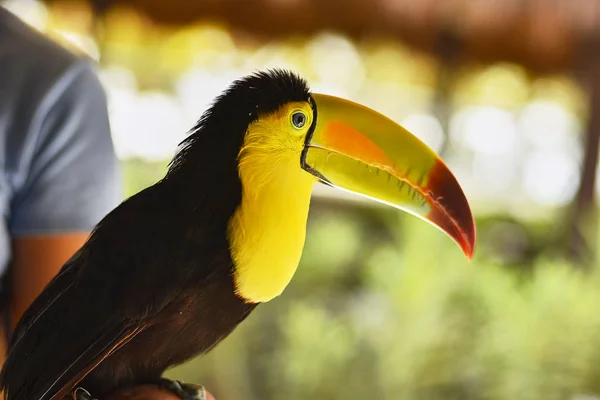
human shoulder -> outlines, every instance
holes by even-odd
[[[118,165],[111,137],[105,92],[94,70],[94,63],[64,48],[27,25],[4,9],[0,9],[0,103],[0,137],[4,136],[5,149],[0,149],[0,160],[4,159],[4,175],[9,183],[11,194],[10,230],[12,235],[84,231],[88,231],[121,199]]]
[[[93,68],[93,64],[89,58],[82,53],[67,48],[23,22],[20,18],[1,6],[0,7],[0,58],[0,75],[10,78],[13,83],[13,89],[29,93],[31,98],[43,99],[44,95],[63,79],[69,79],[69,75],[76,75]],[[92,75],[91,79],[96,79]]]

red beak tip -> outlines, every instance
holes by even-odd
[[[474,230],[474,223],[473,225],[473,235],[474,236],[465,238],[464,235],[461,242],[461,246],[464,253],[468,260],[471,261],[474,255],[476,242]]]
[[[433,206],[427,218],[448,234],[461,248],[466,257],[471,261],[474,254],[476,239],[475,223],[470,206],[464,193],[457,180],[445,164],[439,159],[429,174],[429,179],[425,189],[433,193],[433,198],[438,200],[429,202]]]
[[[462,240],[458,243],[463,253],[468,260],[471,261],[474,253],[474,249],[472,244],[468,241],[462,241]]]
[[[465,254],[466,256],[469,261],[473,261],[472,260],[474,253],[474,249],[471,248],[467,250],[466,249]]]

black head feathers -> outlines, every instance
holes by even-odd
[[[253,108],[252,113],[267,113],[275,111],[284,104],[293,101],[308,101],[310,94],[308,86],[305,80],[292,72],[278,69],[262,72],[258,72],[236,81],[235,81],[225,93],[217,99],[214,106],[227,103],[232,105],[230,101],[236,101],[240,106]]]
[[[248,126],[257,119],[259,114],[266,114],[273,112],[286,103],[293,101],[309,101],[310,91],[305,80],[290,71],[278,69],[261,71],[235,81],[224,93],[217,97],[211,107],[204,113],[187,138],[180,144],[180,148],[170,165],[169,173],[179,170],[184,164],[193,164],[196,158],[194,154],[205,153],[198,147],[205,147],[209,151],[228,158],[241,148],[245,132]]]

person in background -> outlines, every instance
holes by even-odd
[[[5,360],[7,341],[21,315],[67,260],[83,245],[94,226],[122,200],[121,183],[117,159],[111,138],[105,93],[95,73],[91,62],[68,51],[24,23],[16,16],[0,5],[0,167],[0,209],[3,217],[0,221],[0,294],[3,332],[0,336],[0,366]],[[112,396],[112,400],[177,400],[176,396],[152,386],[144,386]]]

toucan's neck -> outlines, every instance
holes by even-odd
[[[234,279],[238,295],[248,301],[255,302],[265,302],[281,294],[290,281],[296,270],[300,260],[304,244],[311,192],[315,181],[312,176],[300,168],[298,160],[290,160],[272,166],[268,170],[259,165],[254,165],[250,162],[240,167],[240,178],[242,182],[242,201],[229,223],[229,237],[231,253],[235,264]]]

